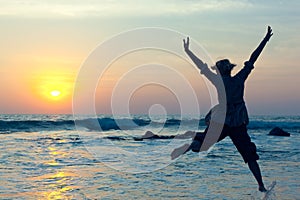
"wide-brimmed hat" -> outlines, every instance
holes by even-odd
[[[215,66],[212,67],[212,69],[216,70],[218,69],[221,74],[227,73],[231,71],[231,70],[237,65],[232,63],[228,60],[230,59],[223,59],[218,61],[217,61]]]

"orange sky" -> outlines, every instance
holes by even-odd
[[[300,72],[299,64],[300,42],[298,33],[300,16],[298,11],[299,1],[266,1],[262,2],[256,1],[179,1],[151,1],[135,7],[136,2],[127,0],[122,3],[118,3],[109,1],[77,3],[73,4],[68,1],[54,2],[50,3],[46,1],[29,1],[21,4],[14,0],[0,3],[0,21],[1,25],[0,44],[0,89],[1,93],[0,110],[1,114],[22,113],[26,114],[61,113],[72,113],[72,99],[74,82],[82,64],[92,50],[99,44],[114,35],[124,31],[139,27],[148,27],[152,26],[173,29],[188,35],[203,46],[213,61],[223,58],[228,58],[238,65],[237,72],[263,37],[265,33],[267,25],[271,25],[275,34],[256,63],[256,67],[247,82],[246,91],[246,100],[250,114],[300,114],[300,94],[299,90],[300,80],[298,76]],[[171,92],[156,86],[145,86],[134,93],[130,102],[130,108],[134,113],[145,112],[154,103],[165,105],[167,113],[178,112],[178,103]],[[96,110],[101,113],[109,112],[111,94],[114,84],[120,77],[126,66],[130,68],[136,66],[135,58],[144,56],[142,54],[131,58],[120,59],[105,76],[102,83],[97,86],[95,95],[96,105]],[[206,112],[210,106],[209,95],[205,84],[200,74],[191,66],[187,63],[174,61],[168,63],[182,72],[192,85],[199,100],[201,112]],[[136,81],[143,76],[148,77],[154,76],[162,78],[167,75],[158,70],[150,72],[146,70],[138,73]],[[59,90],[60,95],[56,97],[52,96],[51,91]],[[161,60],[168,60],[169,55],[165,55]],[[178,41],[178,45],[181,49],[182,41]],[[129,81],[135,81],[135,77],[131,77]],[[123,84],[127,84],[125,79]]]

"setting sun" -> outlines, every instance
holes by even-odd
[[[40,92],[45,95],[43,96],[45,97],[49,100],[54,101],[52,100],[58,101],[56,100],[61,100],[65,99],[66,95],[68,96],[68,93],[70,93],[69,88],[65,85],[67,84],[60,82],[62,83],[46,83],[46,81],[42,87],[41,86]]]
[[[57,97],[61,95],[61,92],[57,90],[54,90],[49,93],[54,97]]]

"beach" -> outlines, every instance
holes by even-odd
[[[258,192],[256,183],[246,164],[245,164],[229,138],[227,138],[214,146],[210,152],[202,156],[197,153],[189,152],[174,161],[162,163],[160,159],[155,160],[151,157],[147,160],[137,160],[133,163],[129,160],[118,161],[117,157],[107,154],[103,157],[93,155],[90,149],[100,144],[96,141],[108,140],[95,130],[82,129],[78,130],[72,123],[72,115],[1,115],[0,120],[1,127],[0,136],[1,141],[0,150],[0,199],[263,199],[263,193]],[[300,178],[299,166],[300,154],[299,147],[300,131],[300,116],[250,116],[249,133],[256,146],[260,158],[259,162],[266,187],[274,181],[278,182],[268,199],[298,199]],[[126,136],[123,130],[105,130],[105,135],[121,136],[128,139],[109,142],[123,149],[134,152],[140,148],[142,153],[154,149],[158,152],[173,139],[133,141],[129,137],[141,135],[147,130],[151,130],[151,124],[126,130]],[[164,127],[159,134],[164,135],[170,135],[178,133],[178,126],[181,120],[174,120],[177,122]],[[267,136],[273,126],[278,126],[291,133],[290,137]],[[101,143],[101,147],[110,151],[110,146],[105,146],[106,143]],[[161,152],[162,157],[167,157],[169,152]],[[140,156],[146,159],[148,155],[136,154]],[[199,129],[206,128],[200,124]],[[186,138],[182,143],[190,141]],[[138,168],[130,170],[132,166]],[[140,173],[135,169],[141,169]]]

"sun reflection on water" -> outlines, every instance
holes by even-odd
[[[70,184],[74,178],[79,176],[79,175],[69,170],[67,170],[63,163],[58,162],[68,156],[68,153],[61,150],[59,150],[55,147],[52,146],[47,148],[47,154],[49,155],[50,161],[43,162],[47,166],[48,164],[47,171],[51,171],[50,172],[40,176],[30,178],[36,182],[44,183],[43,185],[39,186],[42,192],[35,193],[39,199],[75,199],[71,192],[76,189],[80,187],[74,186]],[[56,168],[48,168],[48,167],[52,167],[51,166]]]
[[[75,187],[67,186],[61,188],[56,190],[43,193],[42,198],[39,199],[45,199],[45,198],[49,200],[56,199],[72,199],[72,195],[69,195],[65,193],[67,192],[75,189]]]

